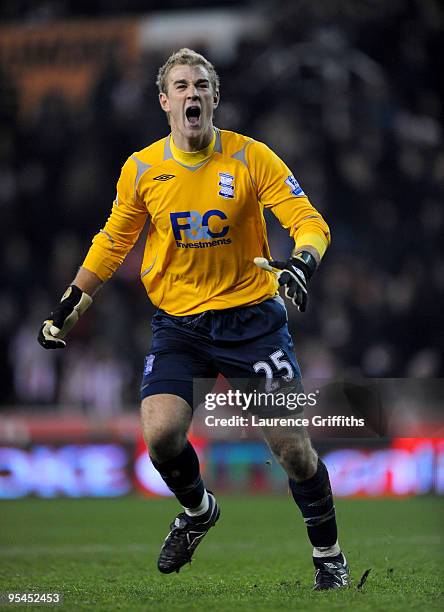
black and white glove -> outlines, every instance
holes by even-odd
[[[92,298],[87,294],[83,292],[75,285],[70,285],[63,295],[59,304],[51,313],[49,318],[43,322],[38,335],[38,342],[46,349],[64,348],[67,345],[64,339],[80,317],[92,303]]]
[[[307,282],[316,270],[317,264],[315,258],[308,251],[301,251],[301,252],[285,261],[268,260],[262,257],[258,257],[254,259],[254,263],[259,267],[275,274],[281,286],[285,285],[285,294],[301,312],[305,312],[308,299],[307,286]]]

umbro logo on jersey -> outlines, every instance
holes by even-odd
[[[152,179],[154,180],[163,181],[167,181],[173,178],[175,178],[175,175],[169,174],[162,174]]]

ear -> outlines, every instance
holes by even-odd
[[[163,111],[168,112],[170,112],[170,106],[168,97],[166,93],[162,92],[160,93],[159,94],[159,99],[160,105]]]
[[[220,98],[219,92],[215,92],[214,96],[213,97],[213,109],[215,110],[218,106]]]

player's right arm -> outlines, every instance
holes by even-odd
[[[137,196],[135,189],[136,184],[137,168],[135,161],[130,157],[123,167],[117,186],[117,194],[113,204],[111,213],[105,225],[93,239],[92,244],[83,263],[71,284],[63,295],[60,302],[43,323],[38,336],[39,343],[46,349],[63,348],[67,345],[64,339],[78,319],[92,303],[92,297],[104,282],[109,279],[124,260],[127,254],[135,243],[147,219],[147,209]]]

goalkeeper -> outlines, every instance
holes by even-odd
[[[288,330],[286,308],[276,289],[284,284],[287,298],[302,312],[306,311],[309,283],[330,241],[328,226],[311,204],[290,170],[267,146],[248,137],[213,127],[213,114],[219,102],[219,79],[212,64],[193,50],[182,49],[170,56],[158,73],[159,100],[172,131],[168,136],[131,155],[123,166],[110,216],[94,239],[81,267],[59,304],[40,328],[39,342],[45,349],[64,348],[69,330],[90,305],[95,291],[112,276],[136,241],[148,219],[149,227],[140,276],[148,295],[157,310],[152,320],[153,338],[145,363],[141,388],[142,429],[153,464],[184,510],[174,520],[160,552],[158,567],[163,574],[177,571],[190,560],[198,544],[219,519],[220,511],[215,495],[205,488],[200,473],[198,456],[186,436],[193,416],[193,379],[223,375],[228,378],[262,377],[299,382],[301,375]],[[316,589],[333,589],[348,586],[349,570],[338,541],[335,511],[327,469],[312,447],[304,429],[285,435],[270,427],[263,433],[274,455],[288,474],[290,490],[305,522],[313,550]],[[263,211],[270,209],[295,240],[295,249],[286,262],[271,260]]]

